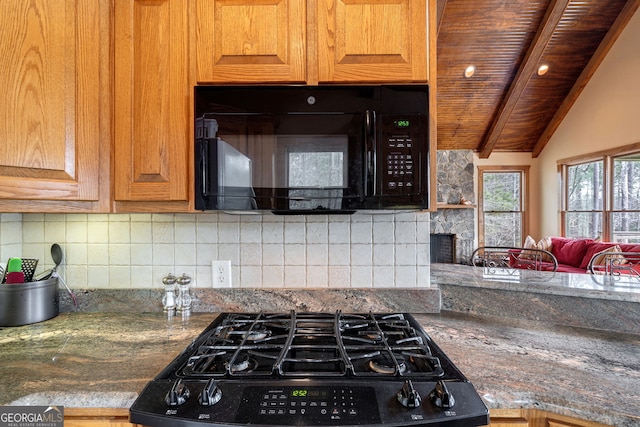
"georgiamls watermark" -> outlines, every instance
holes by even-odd
[[[64,407],[60,406],[0,406],[0,427],[63,427],[64,423]]]

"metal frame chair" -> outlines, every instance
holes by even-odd
[[[552,253],[547,250],[516,247],[494,246],[483,246],[476,249],[472,254],[470,260],[470,264],[474,266],[481,266],[486,268],[505,269],[521,269],[540,272],[544,271],[551,272],[556,272],[558,265],[558,261]]]

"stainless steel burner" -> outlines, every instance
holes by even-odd
[[[248,355],[242,355],[233,360],[233,363],[229,362],[225,362],[231,373],[241,373],[239,372],[245,373],[254,371],[257,366],[257,362],[253,359],[249,358]]]
[[[235,336],[241,339],[245,339],[250,342],[255,342],[264,340],[268,338],[272,335],[272,331],[263,326],[264,327],[254,328],[250,330],[243,330],[244,325],[237,325],[236,328],[230,328],[230,330],[226,331],[226,337],[233,339]]]
[[[397,373],[402,374],[406,372],[407,368],[406,364],[402,356],[394,355],[397,365],[388,365],[378,359],[377,358],[369,361],[367,365],[370,370],[376,373],[387,375],[393,375]]]

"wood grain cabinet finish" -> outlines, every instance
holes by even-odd
[[[306,59],[306,0],[196,0],[196,65],[198,82],[243,82],[247,83],[284,82],[299,83],[305,81]]]
[[[129,422],[129,413],[128,409],[120,408],[65,408],[64,427],[133,427],[140,426]]]
[[[0,113],[0,211],[87,211],[183,211],[192,209],[192,118],[193,86],[196,82],[238,83],[417,82],[427,82],[427,1],[418,0],[98,0],[78,2],[73,0],[0,1],[0,24],[6,37],[0,40],[0,85],[4,90]]]
[[[129,208],[125,202],[168,202],[162,206],[169,210],[182,210],[189,202],[191,127],[192,90],[189,85],[188,24],[190,0],[115,0],[114,34],[115,51],[114,70],[114,156],[113,161],[115,210],[120,210],[118,203],[122,202],[125,210]],[[143,204],[131,210],[144,210]],[[158,206],[146,205],[152,210],[158,210]]]
[[[562,415],[555,414],[535,408],[531,409],[511,409],[504,408],[500,409],[490,409],[490,423],[489,427],[608,427],[604,424]]]
[[[197,81],[201,83],[299,83],[316,84],[320,83],[413,82],[426,82],[428,72],[427,1],[418,0],[196,0],[196,33]]]
[[[0,26],[3,36],[0,40],[0,85],[2,92],[0,99],[0,210],[5,211],[99,211],[108,209],[109,149],[108,36],[109,0],[84,1],[68,0],[12,0],[0,2]]]
[[[428,77],[427,10],[427,0],[317,0],[317,57],[318,79],[319,83],[328,82],[426,82]]]
[[[489,427],[608,427],[602,424],[570,417],[558,415],[537,409],[492,409]],[[112,427],[118,426],[125,427],[133,427],[137,425],[128,422],[128,410],[123,408],[65,408],[65,427],[79,426]]]

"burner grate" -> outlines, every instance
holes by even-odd
[[[439,359],[433,356],[428,344],[429,338],[419,333],[402,314],[389,315],[328,313],[292,313],[286,314],[229,314],[221,323],[206,334],[180,371],[181,375],[187,377],[239,377],[243,376],[324,377],[364,376],[441,377],[443,372]]]

